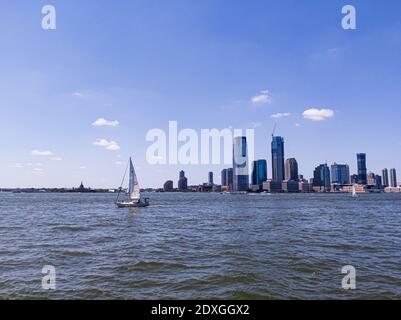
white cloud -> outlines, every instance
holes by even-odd
[[[275,119],[279,118],[288,117],[292,114],[290,113],[275,113],[277,114],[273,114],[272,113],[271,118],[275,118]]]
[[[119,121],[116,120],[112,121],[107,120],[103,118],[99,118],[91,124],[94,126],[106,126],[117,127],[119,125]]]
[[[332,118],[334,115],[334,111],[330,109],[323,109],[311,108],[306,110],[303,112],[303,116],[306,120],[307,119],[314,121],[323,121],[327,119]]]
[[[112,151],[116,151],[120,149],[120,147],[116,141],[109,141],[106,139],[98,139],[94,142],[93,143],[94,145],[103,147],[108,150]]]
[[[273,101],[272,100],[268,90],[264,90],[260,92],[260,94],[253,97],[252,98],[251,100],[253,104],[269,104]]]
[[[37,150],[33,150],[32,152],[31,150],[31,155],[38,156],[50,156],[54,154],[51,151],[47,150],[43,151]]]
[[[42,167],[45,165],[42,163],[27,163],[26,166],[31,167]]]
[[[121,161],[117,161],[116,160],[115,165],[120,166],[125,164],[125,163]]]
[[[64,159],[61,157],[53,157],[49,160],[54,161],[61,161]]]
[[[82,98],[83,96],[83,94],[81,92],[77,91],[72,94],[74,97]]]
[[[34,168],[33,171],[33,173],[39,174],[43,173],[44,169],[43,171],[43,168]]]

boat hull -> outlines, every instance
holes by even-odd
[[[147,202],[117,202],[116,204],[118,208],[134,208],[143,207],[147,207],[151,204]]]

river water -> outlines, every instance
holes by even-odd
[[[380,194],[362,195],[357,198],[342,194],[298,194],[258,195],[184,194],[149,194],[153,206],[135,210],[114,208],[114,194],[20,194],[0,193],[0,299],[392,299],[401,298],[401,194]],[[353,265],[356,270],[357,290],[343,290],[341,284],[344,275],[340,271],[344,265]],[[53,265],[56,270],[56,289],[48,291],[42,288],[43,265]]]

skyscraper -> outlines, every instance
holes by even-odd
[[[389,181],[389,176],[388,169],[386,168],[382,170],[382,179],[383,185],[384,187],[388,187],[390,186]]]
[[[185,173],[184,171],[180,171],[179,175],[178,188],[180,191],[184,191],[188,189],[188,181],[186,177],[185,178]]]
[[[253,161],[252,170],[252,185],[256,186],[257,185],[262,186],[263,182],[267,181],[267,161],[265,160],[255,160],[257,161]]]
[[[227,169],[223,169],[221,172],[221,185],[223,186],[227,186]]]
[[[342,184],[340,185],[350,184],[350,173],[349,166],[345,164],[340,164],[334,163],[331,167],[331,182],[335,184]]]
[[[375,180],[376,184],[376,188],[378,189],[382,189],[383,187],[382,181],[382,177],[378,175],[376,175]]]
[[[228,168],[227,171],[226,180],[228,189],[231,191],[233,190],[233,168]]]
[[[284,138],[283,138],[279,136],[273,136],[272,139],[271,147],[272,157],[272,180],[276,182],[280,182],[280,183],[284,180],[285,176],[284,159]]]
[[[390,186],[394,188],[397,187],[397,182],[396,169],[391,169],[390,172],[390,176],[391,184]]]
[[[247,146],[247,142],[246,137],[234,137],[233,156],[233,185],[234,191],[247,191],[249,188],[249,170],[248,163]]]
[[[330,174],[330,170],[327,164],[322,164],[317,167],[316,168],[314,172],[313,185],[315,187],[319,187],[323,189],[323,191],[328,191],[331,189]]]
[[[298,181],[299,177],[298,176],[298,164],[295,158],[290,158],[286,160],[285,165],[285,180],[290,181]]]
[[[367,184],[371,186],[376,186],[376,176],[373,172],[369,171],[371,172],[368,172],[368,179],[367,177],[368,182]]]
[[[214,184],[213,172],[209,172],[208,177],[208,184],[211,186],[215,185]]]
[[[357,155],[358,174],[358,183],[361,184],[366,185],[367,183],[367,173],[366,158],[366,154],[364,153],[360,153],[358,154]]]

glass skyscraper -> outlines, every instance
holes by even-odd
[[[267,179],[267,161],[265,160],[255,160],[257,161],[253,161],[252,172],[252,185],[256,186],[257,185],[261,186]]]
[[[223,186],[227,186],[227,169],[223,169],[221,172],[221,185]]]
[[[350,184],[350,173],[349,166],[345,164],[340,164],[334,163],[331,167],[331,179],[332,183],[337,184],[343,185]]]
[[[284,138],[279,136],[273,136],[272,139],[271,147],[272,157],[272,180],[276,182],[281,182],[283,181],[285,177],[284,156]]]
[[[316,168],[314,172],[313,185],[315,187],[323,187],[325,191],[329,191],[331,188],[330,174],[330,170],[326,163],[316,167]]]
[[[358,176],[358,183],[361,184],[366,185],[367,183],[367,173],[366,158],[366,154],[364,153],[359,153],[361,154],[357,154]]]
[[[247,142],[246,137],[234,137],[233,156],[233,187],[234,191],[247,191],[249,188],[249,172],[248,161],[247,146]]]
[[[231,168],[227,169],[226,181],[227,185],[227,186],[231,192],[233,189],[233,170],[234,169]]]
[[[290,158],[286,160],[285,165],[285,180],[290,181],[297,181],[299,180],[298,173],[298,164],[295,158]]]
[[[213,172],[209,172],[208,177],[208,184],[212,186],[214,185],[214,183]]]
[[[396,169],[391,169],[390,172],[390,180],[391,184],[390,186],[394,188],[397,187],[397,182]]]
[[[382,170],[382,179],[383,185],[384,187],[388,187],[390,186],[389,181],[389,176],[388,169],[386,168]]]

